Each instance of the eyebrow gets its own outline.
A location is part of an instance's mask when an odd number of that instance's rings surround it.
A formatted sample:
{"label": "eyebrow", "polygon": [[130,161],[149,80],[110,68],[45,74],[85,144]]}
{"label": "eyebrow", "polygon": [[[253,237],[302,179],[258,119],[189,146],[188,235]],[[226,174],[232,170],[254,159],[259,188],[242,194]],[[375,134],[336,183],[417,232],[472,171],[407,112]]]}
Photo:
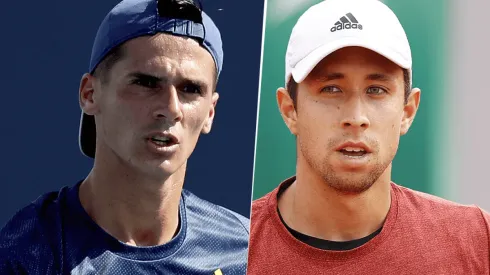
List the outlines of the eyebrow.
{"label": "eyebrow", "polygon": [[380,73],[375,73],[373,74],[369,74],[366,78],[366,80],[374,80],[378,81],[389,82],[394,81],[394,78],[392,76]]}
{"label": "eyebrow", "polygon": [[335,80],[341,79],[345,78],[345,75],[341,73],[330,73],[325,76],[321,76],[316,79],[319,82],[325,82]]}
{"label": "eyebrow", "polygon": [[[133,78],[146,79],[154,81],[159,83],[160,82],[164,82],[168,80],[164,77],[159,77],[145,73],[139,72],[133,72],[128,74],[128,78]],[[191,83],[192,84],[203,88],[207,88],[209,86],[204,81],[197,79],[193,79],[182,77],[181,82]]]}
{"label": "eyebrow", "polygon": [[[394,81],[393,77],[390,76],[385,74],[379,73],[374,73],[366,76],[365,80],[373,80],[378,81],[389,82]],[[316,78],[316,81],[321,82],[325,82],[334,80],[343,79],[346,77],[343,73],[330,73],[325,76],[323,76]]]}
{"label": "eyebrow", "polygon": [[127,75],[127,77],[131,78],[135,78],[146,79],[154,81],[159,82],[165,81],[165,79],[163,78],[148,74],[140,72],[132,72]]}

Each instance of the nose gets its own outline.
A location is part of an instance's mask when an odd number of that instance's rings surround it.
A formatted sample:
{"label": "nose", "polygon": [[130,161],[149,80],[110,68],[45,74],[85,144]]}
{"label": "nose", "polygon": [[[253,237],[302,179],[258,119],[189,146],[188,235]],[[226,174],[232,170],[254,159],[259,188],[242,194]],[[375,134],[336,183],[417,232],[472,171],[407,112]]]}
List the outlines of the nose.
{"label": "nose", "polygon": [[348,102],[344,108],[343,118],[341,121],[341,126],[346,129],[357,129],[361,128],[362,129],[366,129],[370,126],[370,122],[368,118],[367,113],[363,104],[362,100],[358,98],[351,98]]}
{"label": "nose", "polygon": [[181,121],[183,116],[182,111],[181,101],[180,100],[179,95],[175,87],[172,86],[160,92],[160,94],[156,100],[157,106],[153,112],[153,116],[157,119],[161,119],[165,118],[169,121],[176,122]]}

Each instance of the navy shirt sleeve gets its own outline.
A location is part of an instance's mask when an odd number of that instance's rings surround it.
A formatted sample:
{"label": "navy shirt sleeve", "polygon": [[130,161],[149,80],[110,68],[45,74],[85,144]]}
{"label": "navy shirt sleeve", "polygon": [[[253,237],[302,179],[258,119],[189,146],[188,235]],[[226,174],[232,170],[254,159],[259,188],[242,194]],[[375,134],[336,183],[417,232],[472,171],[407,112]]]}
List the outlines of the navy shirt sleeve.
{"label": "navy shirt sleeve", "polygon": [[45,221],[40,220],[40,207],[50,207],[50,204],[37,204],[40,202],[46,202],[45,198],[53,194],[47,194],[36,201],[17,212],[6,224],[0,231],[0,274],[57,274],[56,269],[56,263],[53,254],[57,244],[52,243],[50,237],[46,234],[46,230],[52,229],[56,226],[57,222],[49,217],[45,217]]}

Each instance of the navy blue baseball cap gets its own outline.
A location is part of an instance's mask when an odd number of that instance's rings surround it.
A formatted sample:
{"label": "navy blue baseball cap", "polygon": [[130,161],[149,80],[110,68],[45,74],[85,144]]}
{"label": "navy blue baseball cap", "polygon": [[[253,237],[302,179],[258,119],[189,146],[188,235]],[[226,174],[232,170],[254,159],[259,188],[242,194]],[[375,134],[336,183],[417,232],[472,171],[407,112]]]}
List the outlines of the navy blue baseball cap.
{"label": "navy blue baseball cap", "polygon": [[[205,12],[201,11],[202,22],[184,19],[167,17],[161,12],[165,10],[164,3],[159,3],[159,0],[123,0],[112,9],[105,17],[98,29],[93,46],[89,68],[89,72],[93,73],[98,65],[107,55],[111,50],[127,41],[141,36],[154,35],[158,33],[167,33],[179,36],[184,36],[193,38],[199,41],[204,48],[210,53],[214,60],[216,67],[218,78],[221,72],[223,64],[223,53],[221,36],[219,30],[212,20]],[[82,112],[79,133],[79,145],[83,154],[91,158],[95,158],[96,138],[95,118]]]}

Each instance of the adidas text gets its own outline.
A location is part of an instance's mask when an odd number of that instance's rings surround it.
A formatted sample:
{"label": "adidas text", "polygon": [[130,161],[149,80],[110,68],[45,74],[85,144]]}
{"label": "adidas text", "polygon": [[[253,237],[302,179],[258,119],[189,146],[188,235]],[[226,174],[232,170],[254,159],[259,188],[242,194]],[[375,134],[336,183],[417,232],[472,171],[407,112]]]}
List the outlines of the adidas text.
{"label": "adidas text", "polygon": [[357,23],[345,23],[343,24],[334,26],[331,28],[331,32],[334,32],[338,30],[349,29],[357,29],[362,30],[362,25]]}

